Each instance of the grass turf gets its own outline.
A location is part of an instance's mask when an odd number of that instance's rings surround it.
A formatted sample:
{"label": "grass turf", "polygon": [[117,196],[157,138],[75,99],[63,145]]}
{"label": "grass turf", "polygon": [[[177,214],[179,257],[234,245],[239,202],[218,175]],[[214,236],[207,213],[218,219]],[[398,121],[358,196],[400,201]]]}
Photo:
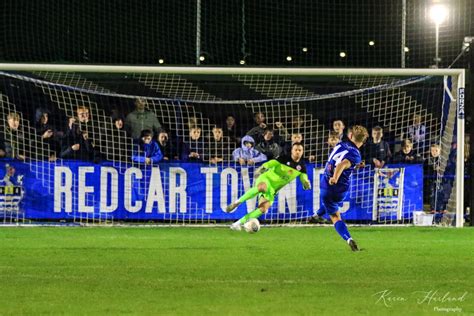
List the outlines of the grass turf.
{"label": "grass turf", "polygon": [[[354,254],[332,228],[265,228],[255,235],[218,228],[39,228],[0,228],[0,314],[206,314],[272,314],[382,315],[387,314],[423,315],[444,314],[439,308],[462,308],[462,314],[474,314],[474,229],[400,228],[349,228],[363,251]],[[431,300],[422,301],[431,290],[434,294]]]}

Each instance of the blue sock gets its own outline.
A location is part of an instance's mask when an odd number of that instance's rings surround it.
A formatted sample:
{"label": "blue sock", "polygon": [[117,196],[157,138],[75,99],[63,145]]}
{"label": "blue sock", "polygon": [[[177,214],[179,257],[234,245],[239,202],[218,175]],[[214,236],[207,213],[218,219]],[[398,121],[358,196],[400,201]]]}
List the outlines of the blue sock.
{"label": "blue sock", "polygon": [[320,208],[317,212],[317,215],[320,217],[322,217],[326,212],[324,208]]}
{"label": "blue sock", "polygon": [[334,226],[336,230],[342,238],[346,241],[351,237],[350,233],[349,233],[346,225],[341,219],[334,224]]}

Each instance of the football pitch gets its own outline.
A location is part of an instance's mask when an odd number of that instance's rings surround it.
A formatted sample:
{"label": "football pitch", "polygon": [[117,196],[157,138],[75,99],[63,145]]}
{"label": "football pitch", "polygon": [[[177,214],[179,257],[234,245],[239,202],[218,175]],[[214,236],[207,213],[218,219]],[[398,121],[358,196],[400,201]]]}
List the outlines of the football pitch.
{"label": "football pitch", "polygon": [[257,234],[235,232],[222,228],[190,228],[50,227],[16,228],[6,227],[0,229],[0,314],[72,314],[91,315],[117,314],[256,315],[386,315],[407,315],[474,314],[474,229],[349,227],[363,251],[354,254],[331,227],[299,228],[264,228]]}

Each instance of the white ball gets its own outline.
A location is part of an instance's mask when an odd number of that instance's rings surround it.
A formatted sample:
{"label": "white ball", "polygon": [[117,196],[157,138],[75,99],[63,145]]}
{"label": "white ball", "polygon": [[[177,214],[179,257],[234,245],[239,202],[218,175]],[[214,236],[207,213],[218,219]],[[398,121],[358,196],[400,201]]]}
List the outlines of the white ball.
{"label": "white ball", "polygon": [[258,220],[254,218],[253,218],[249,220],[243,225],[246,232],[251,233],[255,233],[259,231],[260,229],[260,224]]}

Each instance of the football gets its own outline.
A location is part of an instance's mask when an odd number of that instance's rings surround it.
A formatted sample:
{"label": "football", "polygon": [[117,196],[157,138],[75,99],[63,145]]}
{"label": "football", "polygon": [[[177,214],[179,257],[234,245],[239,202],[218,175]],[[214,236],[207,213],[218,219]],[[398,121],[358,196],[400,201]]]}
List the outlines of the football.
{"label": "football", "polygon": [[254,218],[252,218],[243,225],[246,232],[251,233],[255,233],[259,231],[260,229],[260,224],[258,220]]}

